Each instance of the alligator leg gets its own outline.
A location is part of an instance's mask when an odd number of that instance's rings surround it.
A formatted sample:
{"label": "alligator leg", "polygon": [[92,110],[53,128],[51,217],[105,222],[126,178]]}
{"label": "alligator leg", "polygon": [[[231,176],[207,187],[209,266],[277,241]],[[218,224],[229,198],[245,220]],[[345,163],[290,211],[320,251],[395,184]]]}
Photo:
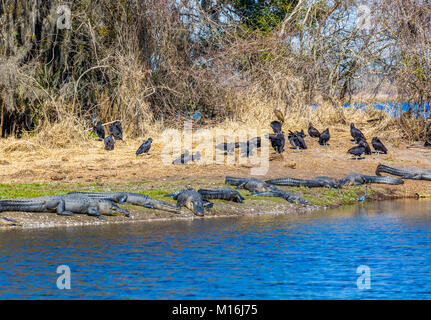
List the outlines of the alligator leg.
{"label": "alligator leg", "polygon": [[241,183],[236,187],[236,189],[240,189],[241,188],[245,185],[247,185],[245,184],[249,181],[245,181]]}
{"label": "alligator leg", "polygon": [[102,215],[98,209],[94,207],[89,207],[88,210],[87,214],[90,216],[94,216],[97,217],[103,216]]}
{"label": "alligator leg", "polygon": [[203,201],[204,208],[208,211],[213,207],[214,203],[213,203],[209,201]]}
{"label": "alligator leg", "polygon": [[66,211],[65,208],[65,201],[60,199],[57,205],[56,211],[58,215],[65,216],[73,216],[74,214],[74,213],[70,211]]}

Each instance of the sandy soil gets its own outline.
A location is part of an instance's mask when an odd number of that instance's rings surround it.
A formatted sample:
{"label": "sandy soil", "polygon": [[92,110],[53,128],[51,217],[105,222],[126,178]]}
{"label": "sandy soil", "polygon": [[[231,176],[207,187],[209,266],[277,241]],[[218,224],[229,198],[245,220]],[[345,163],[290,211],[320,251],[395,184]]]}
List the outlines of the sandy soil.
{"label": "sandy soil", "polygon": [[[163,164],[161,160],[161,146],[155,141],[149,155],[136,157],[135,152],[142,141],[134,140],[126,140],[117,142],[114,151],[105,151],[101,141],[89,141],[85,147],[50,150],[36,148],[17,148],[12,152],[0,152],[0,183],[6,184],[39,182],[43,183],[117,185],[126,188],[136,183],[142,186],[141,192],[161,187],[160,182],[172,183],[177,189],[188,186],[196,187],[203,185],[222,184],[226,175],[245,177],[250,176],[251,164],[239,164],[237,153],[235,164],[216,164],[204,165],[196,163],[183,165]],[[420,143],[413,145],[394,145],[382,139],[389,150],[387,155],[371,155],[360,161],[351,160],[346,152],[351,146],[349,128],[330,128],[331,134],[330,147],[321,147],[315,139],[307,138],[308,150],[291,150],[286,140],[286,151],[281,155],[277,155],[271,150],[268,172],[264,175],[255,177],[262,179],[281,177],[312,178],[320,175],[340,178],[351,173],[375,175],[375,170],[379,162],[398,167],[426,169],[431,169],[431,149],[422,148]],[[414,197],[416,193],[431,194],[431,182],[425,181],[405,180],[405,184],[400,186],[372,185],[378,199]],[[209,215],[249,214],[255,212],[294,212],[296,207],[277,201],[277,208],[264,202],[256,202],[253,208],[247,209],[246,205],[219,203],[214,207],[215,211]],[[89,218],[84,216],[64,217],[55,217],[51,214],[38,214],[40,226],[79,225],[88,223]],[[164,219],[181,218],[177,215],[134,208],[132,220]],[[25,226],[31,226],[34,214],[30,213],[7,213],[8,217],[19,220]],[[91,218],[91,223],[99,223],[129,221],[123,217],[109,217],[104,221],[95,221]]]}

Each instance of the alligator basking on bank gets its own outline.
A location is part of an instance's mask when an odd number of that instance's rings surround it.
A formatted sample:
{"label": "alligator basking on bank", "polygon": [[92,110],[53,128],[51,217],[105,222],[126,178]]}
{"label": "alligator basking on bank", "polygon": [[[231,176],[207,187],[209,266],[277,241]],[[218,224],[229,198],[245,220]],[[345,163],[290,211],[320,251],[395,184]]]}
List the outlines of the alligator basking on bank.
{"label": "alligator basking on bank", "polygon": [[300,195],[279,190],[280,191],[268,191],[251,193],[252,196],[258,196],[275,197],[279,197],[284,199],[291,203],[293,203],[305,205],[310,204],[310,202],[306,200],[301,196]]}
{"label": "alligator basking on bank", "polygon": [[128,210],[119,207],[115,202],[120,202],[124,201],[124,197],[122,196],[110,198],[102,198],[94,199],[80,195],[75,195],[60,195],[31,198],[8,199],[0,200],[0,212],[5,211],[43,212],[55,212],[59,215],[68,216],[74,215],[75,213],[82,214],[86,214],[92,216],[101,217],[101,215],[116,215],[121,213],[129,216],[130,214]]}
{"label": "alligator basking on bank", "polygon": [[259,179],[253,178],[240,178],[228,176],[226,176],[225,183],[226,184],[237,186],[236,190],[242,188],[246,189],[251,192],[262,192],[267,191],[282,192],[277,187]]}
{"label": "alligator basking on bank", "polygon": [[335,178],[320,176],[309,180],[290,178],[291,177],[272,179],[264,181],[269,184],[281,186],[292,186],[297,187],[301,186],[310,187],[322,187],[337,188],[341,187]]}
{"label": "alligator basking on bank", "polygon": [[382,176],[371,176],[360,174],[350,174],[339,180],[339,184],[342,185],[360,185],[372,183],[383,184],[399,185],[404,183],[401,179],[392,177]]}
{"label": "alligator basking on bank", "polygon": [[68,194],[74,195],[73,194],[83,195],[87,197],[100,199],[103,198],[112,198],[121,197],[125,199],[123,203],[138,206],[142,206],[151,209],[157,209],[170,212],[179,213],[179,210],[174,206],[164,201],[154,199],[146,195],[137,193],[123,192],[72,192]]}
{"label": "alligator basking on bank", "polygon": [[187,189],[175,192],[165,195],[167,198],[172,196],[174,200],[177,200],[177,208],[185,207],[192,211],[195,215],[200,216],[204,216],[204,209],[209,210],[214,204],[210,202],[205,200],[204,199],[201,194],[197,192],[193,189]]}
{"label": "alligator basking on bank", "polygon": [[243,203],[244,199],[237,190],[233,189],[229,187],[221,187],[223,188],[211,189],[200,189],[199,188],[198,193],[202,195],[203,199],[207,200],[208,199],[219,199],[236,202]]}
{"label": "alligator basking on bank", "polygon": [[422,180],[426,180],[431,181],[431,170],[412,169],[391,167],[380,163],[377,167],[376,170],[376,175],[379,176],[381,172],[383,172],[398,176],[399,176],[404,179]]}

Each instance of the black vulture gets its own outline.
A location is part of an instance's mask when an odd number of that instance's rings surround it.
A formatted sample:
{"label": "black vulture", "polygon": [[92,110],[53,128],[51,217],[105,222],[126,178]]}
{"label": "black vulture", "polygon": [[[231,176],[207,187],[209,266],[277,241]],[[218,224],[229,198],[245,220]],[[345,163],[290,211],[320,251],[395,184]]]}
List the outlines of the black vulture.
{"label": "black vulture", "polygon": [[115,139],[116,140],[122,140],[123,138],[123,132],[121,122],[117,121],[114,122],[114,123],[109,126],[109,131],[111,136],[112,135]]}
{"label": "black vulture", "polygon": [[383,144],[378,137],[374,137],[372,138],[372,142],[373,148],[377,151],[375,152],[379,153],[387,154],[387,149]]}
{"label": "black vulture", "polygon": [[371,154],[371,150],[366,140],[362,140],[359,140],[359,144],[356,146],[348,150],[347,152],[351,154],[356,156],[357,158],[364,154],[369,155]]}
{"label": "black vulture", "polygon": [[317,138],[321,137],[320,136],[320,132],[314,127],[313,126],[311,122],[309,123],[308,132],[310,136],[310,137]]}
{"label": "black vulture", "polygon": [[136,156],[140,155],[141,154],[146,153],[150,150],[152,142],[153,141],[152,138],[149,138],[141,144],[141,145],[136,152]]}
{"label": "black vulture", "polygon": [[112,139],[112,135],[110,135],[105,138],[104,137],[104,141],[105,149],[109,151],[114,149],[114,144],[115,142],[113,138]]}
{"label": "black vulture", "polygon": [[325,146],[329,145],[328,144],[329,138],[330,140],[330,135],[329,128],[327,128],[320,134],[319,139],[319,144]]}
{"label": "black vulture", "polygon": [[350,131],[351,135],[354,139],[351,141],[355,141],[357,144],[362,139],[366,141],[366,139],[362,132],[354,126],[354,123],[351,123],[350,127]]}
{"label": "black vulture", "polygon": [[271,143],[272,146],[277,153],[282,153],[284,150],[285,143],[285,139],[284,132],[282,131],[274,134],[269,134],[268,137],[270,139]]}
{"label": "black vulture", "polygon": [[307,149],[306,143],[300,133],[296,132],[294,133],[289,130],[289,132],[288,139],[294,149]]}
{"label": "black vulture", "polygon": [[272,121],[270,125],[274,132],[275,133],[281,132],[282,130],[282,123],[278,121]]}
{"label": "black vulture", "polygon": [[225,153],[233,152],[236,146],[236,143],[232,142],[231,143],[225,142],[221,143],[216,146],[216,149],[223,151],[225,151]]}
{"label": "black vulture", "polygon": [[98,121],[96,125],[94,126],[93,127],[93,131],[100,139],[104,139],[105,137],[105,131],[102,125],[101,121]]}

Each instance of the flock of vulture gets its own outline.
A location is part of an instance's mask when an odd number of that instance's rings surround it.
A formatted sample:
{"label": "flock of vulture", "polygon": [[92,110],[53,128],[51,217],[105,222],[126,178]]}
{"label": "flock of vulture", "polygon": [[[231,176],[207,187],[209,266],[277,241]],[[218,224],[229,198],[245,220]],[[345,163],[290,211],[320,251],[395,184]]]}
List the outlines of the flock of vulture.
{"label": "flock of vulture", "polygon": [[[350,128],[350,132],[353,139],[351,140],[357,144],[346,152],[356,157],[351,159],[360,160],[365,158],[361,155],[369,155],[372,153],[369,145],[363,133],[351,122]],[[271,142],[272,146],[277,153],[284,152],[285,136],[282,130],[282,123],[279,121],[272,121],[270,125],[274,132],[275,133],[267,135]],[[308,149],[304,139],[306,135],[303,130],[293,132],[289,130],[288,139],[289,143],[292,145],[292,149]],[[310,137],[319,139],[319,144],[323,146],[329,146],[328,142],[330,139],[330,135],[329,128],[327,128],[321,133],[309,122],[308,133]],[[376,153],[387,153],[387,149],[383,144],[378,137],[372,137],[372,145]]]}
{"label": "flock of vulture", "polygon": [[[103,139],[106,150],[114,150],[115,140],[123,140],[122,124],[118,121],[113,122],[109,127],[109,135],[105,137],[105,131],[100,120],[93,125],[93,132],[101,139]],[[364,159],[363,155],[371,155],[372,151],[363,133],[351,122],[350,129],[350,133],[353,138],[352,140],[357,145],[346,151],[356,157],[351,159],[359,160]],[[253,150],[261,147],[261,137],[256,137],[244,142],[221,143],[215,147],[225,152],[225,155],[233,154],[234,149],[239,147],[244,158],[253,155]],[[282,129],[282,122],[278,121],[272,121],[270,125],[274,133],[264,136],[269,139],[274,150],[278,153],[284,152],[285,144],[285,135]],[[308,149],[304,139],[306,135],[303,130],[292,132],[290,129],[287,138],[293,149]],[[319,144],[323,146],[327,146],[330,139],[329,127],[320,133],[311,123],[309,123],[308,132],[310,137],[319,139]],[[200,159],[200,153],[191,154],[187,150],[177,159],[172,162],[174,164],[182,164]],[[383,144],[378,137],[372,137],[372,145],[376,153],[387,153],[387,149]],[[153,139],[149,138],[143,142],[136,152],[136,156],[146,153],[150,150]]]}
{"label": "flock of vulture", "polygon": [[[98,137],[104,141],[105,149],[109,151],[114,149],[115,141],[118,140],[123,140],[123,133],[122,126],[120,121],[116,121],[109,126],[109,135],[105,137],[105,131],[103,126],[100,120],[97,120],[93,126],[93,131]],[[141,154],[148,153],[151,147],[152,142],[152,138],[148,138],[147,140],[142,143],[136,152],[137,156]]]}

